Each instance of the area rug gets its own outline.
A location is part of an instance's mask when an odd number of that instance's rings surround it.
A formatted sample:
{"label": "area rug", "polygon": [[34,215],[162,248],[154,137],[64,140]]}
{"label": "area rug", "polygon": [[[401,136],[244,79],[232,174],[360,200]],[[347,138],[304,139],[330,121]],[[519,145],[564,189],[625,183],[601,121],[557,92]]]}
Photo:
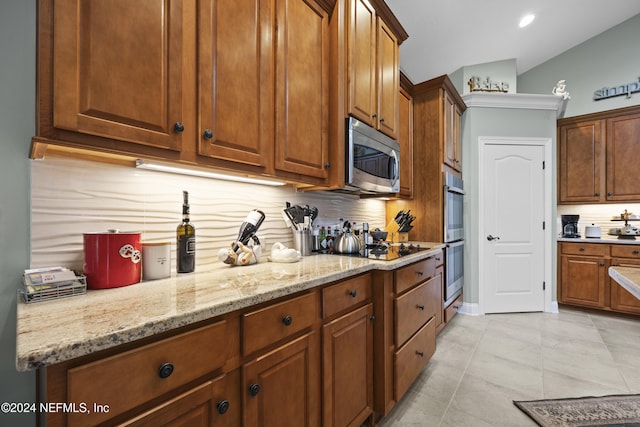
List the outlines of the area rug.
{"label": "area rug", "polygon": [[597,397],[590,397],[559,399],[552,399],[528,401],[512,401],[516,406],[525,413],[540,426],[544,427],[569,426],[573,427],[584,426],[640,426],[640,394],[630,395],[612,395]]}

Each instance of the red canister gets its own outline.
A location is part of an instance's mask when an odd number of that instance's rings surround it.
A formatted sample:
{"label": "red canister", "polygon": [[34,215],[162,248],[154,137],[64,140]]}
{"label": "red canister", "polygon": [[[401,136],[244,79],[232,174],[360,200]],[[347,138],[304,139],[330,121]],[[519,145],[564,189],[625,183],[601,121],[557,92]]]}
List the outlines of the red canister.
{"label": "red canister", "polygon": [[109,230],[108,232],[88,233],[83,234],[84,250],[84,264],[83,269],[87,279],[87,288],[92,289],[105,289],[131,285],[139,282],[141,278],[141,234],[136,232],[120,232],[116,230]]}

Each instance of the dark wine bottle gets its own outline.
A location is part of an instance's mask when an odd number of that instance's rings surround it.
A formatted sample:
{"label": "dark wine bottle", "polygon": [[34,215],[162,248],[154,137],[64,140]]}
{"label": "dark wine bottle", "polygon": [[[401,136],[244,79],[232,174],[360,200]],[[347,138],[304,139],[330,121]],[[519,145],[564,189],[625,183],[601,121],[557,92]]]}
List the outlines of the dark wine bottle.
{"label": "dark wine bottle", "polygon": [[177,260],[177,273],[189,273],[195,271],[195,254],[196,250],[195,243],[195,227],[190,222],[190,210],[187,191],[183,191],[183,198],[182,221],[178,226],[176,230],[177,242],[177,252],[176,256]]}
{"label": "dark wine bottle", "polygon": [[233,248],[234,252],[237,252],[239,247],[238,242],[242,243],[243,245],[247,245],[251,239],[255,234],[264,220],[265,219],[265,215],[263,211],[255,209],[255,210],[250,211],[244,221],[241,225],[235,242]]}

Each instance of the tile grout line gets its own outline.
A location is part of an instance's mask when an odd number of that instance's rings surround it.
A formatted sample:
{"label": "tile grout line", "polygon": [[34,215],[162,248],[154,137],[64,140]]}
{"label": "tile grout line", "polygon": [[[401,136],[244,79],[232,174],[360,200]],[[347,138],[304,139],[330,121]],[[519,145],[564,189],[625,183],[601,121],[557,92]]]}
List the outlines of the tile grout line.
{"label": "tile grout line", "polygon": [[622,380],[624,384],[627,389],[627,392],[631,393],[631,388],[625,377],[624,373],[620,370],[620,364],[616,360],[613,355],[609,346],[605,340],[599,327],[594,322],[591,314],[588,314],[589,318],[596,330],[602,342],[606,348],[608,353],[615,365],[618,374]]}
{"label": "tile grout line", "polygon": [[464,377],[473,358],[476,353],[480,343],[486,334],[487,324],[485,324],[483,329],[482,334],[476,343],[470,356],[465,365],[461,375],[457,383],[449,401],[444,411],[438,424],[438,426],[441,426],[448,412],[457,393],[461,383]]}

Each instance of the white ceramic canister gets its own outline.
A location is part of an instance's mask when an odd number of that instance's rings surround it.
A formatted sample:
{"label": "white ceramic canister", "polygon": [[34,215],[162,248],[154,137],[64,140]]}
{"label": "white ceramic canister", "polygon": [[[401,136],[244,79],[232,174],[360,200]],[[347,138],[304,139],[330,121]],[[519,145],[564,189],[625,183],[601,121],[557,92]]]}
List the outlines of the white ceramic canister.
{"label": "white ceramic canister", "polygon": [[161,242],[157,243],[142,243],[142,270],[143,280],[152,280],[166,278],[170,277],[171,273],[171,246],[170,242]]}
{"label": "white ceramic canister", "polygon": [[600,238],[601,236],[601,229],[599,226],[595,226],[595,224],[590,225],[592,226],[586,226],[585,229],[585,236],[588,238]]}

